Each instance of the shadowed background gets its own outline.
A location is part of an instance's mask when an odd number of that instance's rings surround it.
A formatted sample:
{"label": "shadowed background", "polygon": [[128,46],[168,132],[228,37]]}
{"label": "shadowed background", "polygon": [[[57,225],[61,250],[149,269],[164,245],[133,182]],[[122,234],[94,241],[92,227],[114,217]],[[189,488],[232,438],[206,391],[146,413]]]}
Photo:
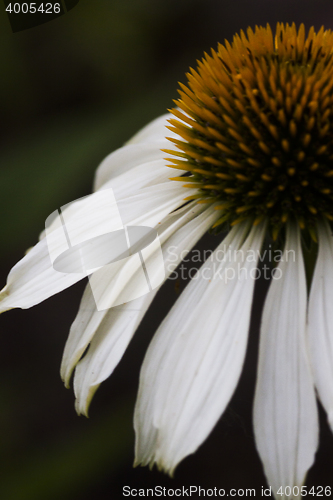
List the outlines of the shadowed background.
{"label": "shadowed background", "polygon": [[[186,81],[184,74],[203,53],[241,29],[269,22],[274,26],[277,21],[333,28],[333,3],[328,0],[307,1],[193,0],[81,0],[77,7],[64,16],[32,29],[13,34],[3,8],[0,3],[0,111],[0,207],[1,221],[0,244],[1,260],[0,275],[2,287],[9,270],[35,242],[47,216],[63,204],[90,193],[94,171],[101,160],[110,152],[121,145],[150,120],[163,113],[177,96],[177,81]],[[134,441],[132,418],[140,366],[147,346],[157,326],[177,297],[176,283],[169,281],[161,290],[119,366],[98,391],[92,404],[89,419],[75,415],[73,391],[65,390],[59,376],[60,361],[70,325],[75,317],[85,283],[80,283],[29,311],[14,310],[0,316],[0,498],[4,500],[79,500],[122,498],[122,487],[127,484],[133,488],[161,486],[176,488],[193,484],[208,488],[257,488],[257,496],[266,483],[254,444],[251,417],[256,368],[259,319],[266,282],[257,287],[248,353],[242,378],[227,410],[211,435],[196,454],[186,459],[178,468],[174,479],[146,468],[132,469]],[[321,444],[316,463],[309,475],[308,485],[332,485],[333,439],[321,413]],[[215,247],[218,241],[209,235],[200,242],[201,249]]]}

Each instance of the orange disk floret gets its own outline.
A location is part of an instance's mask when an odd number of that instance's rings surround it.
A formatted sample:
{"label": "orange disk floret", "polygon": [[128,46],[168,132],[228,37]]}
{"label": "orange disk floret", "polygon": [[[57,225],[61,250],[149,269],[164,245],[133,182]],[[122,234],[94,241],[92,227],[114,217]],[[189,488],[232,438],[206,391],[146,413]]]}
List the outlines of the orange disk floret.
{"label": "orange disk floret", "polygon": [[170,166],[191,173],[186,179],[179,178],[185,185],[198,188],[197,200],[218,201],[217,209],[221,211],[221,222],[235,224],[250,217],[255,225],[266,217],[273,234],[277,235],[282,226],[292,217],[296,218],[301,226],[312,234],[318,216],[333,220],[333,33],[322,27],[317,34],[312,27],[306,36],[304,25],[300,27],[278,24],[274,37],[269,25],[235,35],[231,44],[227,41],[200,61],[196,70],[190,68],[187,85],[180,84],[180,96],[171,112],[174,116],[168,128],[179,135],[179,139],[169,138],[178,149],[166,151],[175,155]]}

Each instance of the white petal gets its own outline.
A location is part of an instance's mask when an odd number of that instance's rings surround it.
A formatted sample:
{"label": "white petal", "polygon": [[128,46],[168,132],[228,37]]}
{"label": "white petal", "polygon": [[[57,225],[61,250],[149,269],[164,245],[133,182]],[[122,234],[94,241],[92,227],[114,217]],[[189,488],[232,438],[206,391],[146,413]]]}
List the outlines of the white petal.
{"label": "white petal", "polygon": [[[269,290],[264,307],[261,330],[259,360],[254,409],[254,428],[257,447],[263,463],[268,483],[276,494],[279,488],[301,486],[304,482],[306,474],[313,462],[318,440],[318,430],[317,411],[314,388],[307,355],[305,340],[307,291],[299,231],[296,227],[288,226],[287,238],[283,256]],[[288,498],[288,496],[276,496],[276,498]]]}
{"label": "white petal", "polygon": [[[151,122],[142,129],[130,139],[127,144],[147,143],[156,140],[160,140],[160,138],[165,136],[172,137],[176,137],[178,135],[165,128],[169,125],[168,120],[175,117],[170,113],[166,113]],[[170,145],[170,141],[168,144]]]}
{"label": "white petal", "polygon": [[[95,182],[94,191],[111,188],[117,200],[123,199],[136,194],[142,189],[146,187],[160,184],[164,182],[170,183],[170,177],[175,175],[174,170],[167,166],[167,162],[164,158],[166,154],[160,150],[168,146],[166,139],[164,142],[142,144],[125,146],[110,154],[102,163],[97,170]],[[46,235],[44,230],[40,236],[40,240]],[[177,169],[177,175],[181,175],[183,171]]]}
{"label": "white petal", "polygon": [[309,303],[308,324],[308,330],[310,350],[310,358],[314,374],[315,383],[319,397],[328,415],[328,420],[333,431],[333,310],[332,306],[333,302],[333,241],[332,232],[327,224],[318,226],[319,240],[319,251],[314,274],[312,281]]}
{"label": "white petal", "polygon": [[[90,286],[88,285],[82,299],[79,312],[71,328],[70,334],[66,345],[62,362],[61,373],[66,385],[68,386],[70,377],[73,369],[88,345],[96,331],[100,328],[105,321],[108,323],[107,328],[111,327],[112,321],[108,321],[108,317],[112,315],[113,309],[101,311],[96,311],[96,306],[90,291]],[[198,210],[199,206],[195,206],[193,211],[186,212],[185,215],[182,213],[178,215],[170,215],[164,223],[165,231],[162,227],[159,231],[162,246],[169,235],[169,221],[176,221],[171,226],[172,230],[176,230],[180,228],[182,223],[187,222],[188,215],[193,216]],[[123,310],[124,306],[114,309],[115,314],[119,309]],[[120,263],[119,271],[124,266]],[[120,282],[122,288],[125,284]],[[133,308],[130,304],[129,307],[132,311]],[[105,286],[109,285],[108,279]],[[130,280],[131,276],[127,278]]]}
{"label": "white petal", "polygon": [[[104,184],[101,189],[113,188],[116,199],[119,200],[125,198],[134,194],[145,187],[161,184],[167,182],[171,184],[170,177],[177,175],[181,175],[184,171],[178,171],[176,175],[171,167],[167,167],[165,159],[161,159],[143,163],[113,178]],[[188,180],[184,179],[184,185]],[[183,187],[185,198],[186,192]]]}
{"label": "white petal", "polygon": [[155,228],[170,213],[175,210],[183,204],[184,197],[188,195],[193,195],[197,189],[184,189],[181,183],[171,181],[169,182],[143,188],[138,193],[124,199],[120,199],[117,204],[119,209],[122,220],[124,225],[143,225]]}
{"label": "white petal", "polygon": [[[162,149],[172,149],[171,143],[165,136],[177,138],[177,135],[166,128],[169,119],[174,117],[171,113],[167,113],[151,122],[134,136],[126,145],[113,152],[105,158],[96,171],[94,185],[94,190],[98,190],[108,182],[115,179],[122,174],[130,171],[141,164],[150,162],[163,161],[164,165],[166,164],[165,158],[167,153],[162,152]],[[172,169],[168,168],[170,173],[169,177],[172,177]],[[182,174],[178,171],[177,176]]]}
{"label": "white petal", "polygon": [[[151,123],[135,136],[130,144],[121,148],[107,157],[96,172],[95,189],[111,187],[115,194],[122,219],[124,225],[145,225],[153,227],[162,221],[168,213],[178,208],[183,202],[183,197],[193,194],[196,190],[189,190],[185,191],[179,183],[168,180],[173,170],[166,167],[162,147],[168,147],[169,143],[165,138],[165,126],[171,115],[166,114]],[[69,275],[55,271],[51,264],[45,240],[45,230],[41,235],[41,241],[20,261],[14,267],[9,274],[6,287],[0,292],[0,313],[15,307],[26,308],[33,306],[82,279],[82,275]],[[76,208],[72,206],[71,209],[74,216]],[[84,226],[82,236],[84,240]]]}
{"label": "white petal", "polygon": [[[90,286],[88,285],[82,299],[79,312],[71,328],[70,334],[65,349],[62,364],[62,376],[67,386],[73,369],[89,343],[94,334],[111,313],[112,310],[97,311],[93,297],[90,291]],[[193,209],[186,211],[188,212],[169,216],[159,229],[160,239],[162,246],[170,235],[170,227],[171,229],[171,234],[178,229],[184,224],[198,213],[199,205],[194,205]],[[109,328],[112,322],[107,321]],[[121,310],[125,307],[121,305]],[[119,268],[123,267],[121,263]],[[110,283],[106,282],[106,286]],[[123,282],[120,286],[124,286]],[[129,306],[131,310],[134,308]]]}
{"label": "white petal", "polygon": [[[67,385],[73,369],[90,341],[93,339],[86,355],[80,362],[75,373],[75,390],[77,398],[76,406],[79,413],[87,413],[90,400],[100,383],[110,375],[121,358],[137,327],[154,297],[157,289],[146,296],[119,307],[100,312],[96,311],[90,292],[86,290],[81,304],[79,313],[72,327],[65,349],[62,365],[62,375]],[[192,209],[179,214],[171,215],[159,231],[163,251],[167,277],[179,263],[182,257],[196,242],[212,224],[217,216],[213,208],[203,211],[203,207],[195,204]],[[167,250],[172,248],[172,253]],[[176,254],[177,260],[173,259]]]}
{"label": "white petal", "polygon": [[104,184],[120,175],[130,171],[144,163],[162,160],[167,155],[161,151],[161,148],[167,148],[170,143],[162,137],[160,141],[140,144],[129,144],[113,152],[105,158],[96,171],[94,185],[94,191],[100,189]]}
{"label": "white petal", "polygon": [[[53,269],[47,247],[46,240],[42,239],[23,259],[16,264],[9,274],[6,287],[0,293],[0,313],[15,307],[24,308],[29,308],[72,285],[84,276],[76,274],[76,275],[60,273]],[[157,226],[171,212],[181,205],[184,197],[184,189],[178,182],[170,182],[144,188],[134,195],[119,201],[118,206],[124,225],[145,225],[151,227]],[[84,239],[84,227],[82,227],[81,240]],[[188,190],[189,195],[195,190]]]}
{"label": "white petal", "polygon": [[[136,463],[147,464],[156,462],[159,467],[172,473],[176,465],[187,455],[194,452],[209,434],[227,405],[234,391],[242,368],[246,347],[250,316],[256,264],[256,258],[248,259],[248,250],[252,249],[257,254],[261,248],[264,232],[263,225],[252,230],[242,247],[248,226],[243,224],[234,228],[190,283],[158,330],[147,352],[141,371],[140,384],[134,419],[137,438],[136,449]],[[241,245],[243,252],[234,253]]]}
{"label": "white petal", "polygon": [[66,274],[55,271],[51,264],[50,256],[45,238],[28,252],[25,257],[16,264],[9,273],[6,286],[0,293],[0,313],[13,308],[19,308],[26,309],[71,286],[83,277],[78,274]]}

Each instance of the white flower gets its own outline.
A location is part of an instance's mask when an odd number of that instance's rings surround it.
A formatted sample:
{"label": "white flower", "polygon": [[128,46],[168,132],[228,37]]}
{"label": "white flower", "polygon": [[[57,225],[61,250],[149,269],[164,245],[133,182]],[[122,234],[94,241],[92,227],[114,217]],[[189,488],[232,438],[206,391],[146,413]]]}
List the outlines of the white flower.
{"label": "white flower", "polygon": [[[333,218],[333,152],[331,108],[333,100],[333,35],[322,30],[317,34],[311,29],[306,39],[304,27],[278,25],[275,42],[269,27],[236,36],[232,45],[221,46],[199,64],[198,71],[190,70],[188,87],[183,86],[177,108],[148,125],[127,144],[106,158],[96,172],[95,190],[112,187],[125,225],[145,225],[158,229],[167,275],[208,229],[229,224],[232,229],[187,287],[158,329],[148,350],[141,371],[139,392],[135,410],[136,464],[154,464],[171,474],[182,459],[196,450],[209,434],[224,411],[236,387],[244,363],[257,263],[268,237],[283,249],[265,303],[262,320],[258,372],[254,405],[254,428],[256,443],[268,481],[278,498],[289,498],[289,486],[297,499],[308,470],[313,463],[318,442],[318,421],[315,388],[333,429],[333,314],[330,305],[333,299],[333,241],[331,225]],[[61,367],[62,378],[68,387],[73,371],[77,413],[87,414],[90,402],[98,387],[115,369],[158,289],[131,302],[98,312],[88,286],[66,344]],[[51,265],[44,236],[41,240],[10,272],[7,284],[0,295],[0,312],[16,307],[29,308],[71,285],[78,279],[75,275],[56,272]],[[127,287],[136,287],[135,269],[119,262],[116,275],[112,277],[114,304]],[[301,236],[308,242],[318,240],[319,249],[308,300]],[[170,181],[170,169],[161,150],[166,151],[173,166],[179,170],[181,182]],[[110,276],[101,276],[101,286],[110,287]],[[179,150],[167,150],[172,141]]]}

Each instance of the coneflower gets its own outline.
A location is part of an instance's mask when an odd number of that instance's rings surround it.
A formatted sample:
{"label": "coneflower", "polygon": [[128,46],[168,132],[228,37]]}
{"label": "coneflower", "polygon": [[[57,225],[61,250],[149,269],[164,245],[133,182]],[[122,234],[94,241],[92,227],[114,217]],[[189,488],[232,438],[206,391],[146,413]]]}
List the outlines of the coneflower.
{"label": "coneflower", "polygon": [[[135,418],[137,464],[154,464],[171,474],[182,459],[196,450],[209,434],[225,409],[236,387],[242,368],[246,349],[258,257],[269,241],[283,249],[267,295],[262,318],[258,372],[254,406],[254,428],[257,448],[263,463],[267,479],[278,498],[299,497],[308,470],[313,463],[318,441],[318,422],[315,387],[333,428],[333,244],[331,225],[333,216],[333,34],[322,27],[317,34],[312,27],[306,35],[304,26],[278,24],[274,37],[269,26],[241,33],[208,54],[187,75],[187,85],[182,85],[176,107],[141,131],[127,145],[110,155],[96,171],[95,190],[112,187],[126,225],[147,225],[158,229],[168,276],[172,267],[168,247],[176,248],[176,265],[207,230],[228,231],[227,235],[186,288],[159,328],[151,343],[142,366]],[[87,288],[64,350],[61,373],[67,387],[74,369],[74,386],[78,413],[87,414],[89,403],[99,384],[113,372],[157,290],[132,302],[103,311],[96,311],[91,291]],[[29,308],[77,281],[75,276],[58,273],[51,267],[45,237],[11,270],[6,287],[0,294],[0,312],[14,307]],[[134,283],[137,270],[118,263],[122,278],[110,283],[107,275],[100,278],[112,290],[115,298]],[[302,247],[312,243],[318,254],[308,293]],[[226,247],[228,251],[222,261],[216,258]],[[178,176],[172,177],[170,166],[178,170]],[[226,279],[230,269],[234,271],[231,279]]]}

